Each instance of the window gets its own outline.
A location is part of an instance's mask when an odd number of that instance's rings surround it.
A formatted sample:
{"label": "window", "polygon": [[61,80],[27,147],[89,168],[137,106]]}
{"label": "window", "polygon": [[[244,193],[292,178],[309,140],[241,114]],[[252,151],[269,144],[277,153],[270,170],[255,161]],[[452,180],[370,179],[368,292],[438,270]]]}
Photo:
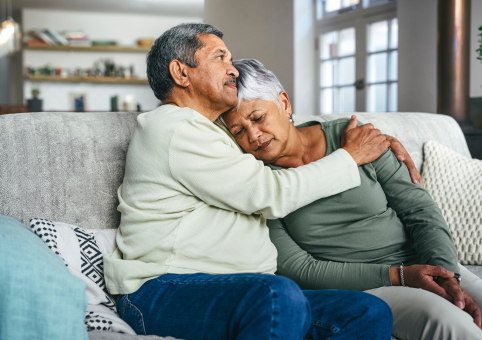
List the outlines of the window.
{"label": "window", "polygon": [[396,2],[384,0],[317,0],[317,15],[319,19],[317,23],[317,59],[319,79],[319,114],[362,111],[375,112],[397,112],[398,82],[398,21],[396,17]]}
{"label": "window", "polygon": [[355,28],[348,28],[343,30],[330,32],[322,35],[320,39],[321,43],[320,55],[321,63],[320,69],[321,99],[320,105],[322,114],[326,114],[336,112],[351,112],[355,111],[355,52],[356,48],[355,43]]}
{"label": "window", "polygon": [[367,111],[372,112],[384,112],[389,111],[393,112],[397,111],[398,71],[398,19],[393,19],[373,23],[368,26],[368,39],[367,58],[368,64],[367,71],[367,87],[368,91],[367,98]]}

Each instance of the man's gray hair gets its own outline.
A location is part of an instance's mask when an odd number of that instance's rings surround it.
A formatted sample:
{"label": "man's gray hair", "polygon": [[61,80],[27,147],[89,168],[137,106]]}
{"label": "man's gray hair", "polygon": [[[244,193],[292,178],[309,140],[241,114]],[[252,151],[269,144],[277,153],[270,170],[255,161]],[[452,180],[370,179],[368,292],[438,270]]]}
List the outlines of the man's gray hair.
{"label": "man's gray hair", "polygon": [[239,75],[237,79],[238,95],[238,109],[242,102],[243,101],[249,101],[258,99],[262,100],[275,102],[280,109],[279,95],[284,89],[277,77],[260,62],[254,59],[241,59],[233,62],[234,67],[239,71]]}
{"label": "man's gray hair", "polygon": [[198,66],[194,55],[196,51],[204,46],[199,39],[199,35],[209,34],[213,34],[222,39],[223,33],[218,29],[212,25],[195,23],[185,23],[176,26],[166,31],[156,40],[147,56],[147,73],[149,84],[155,95],[159,100],[163,101],[169,96],[171,91],[174,86],[174,82],[169,70],[169,63],[175,59],[193,68]]}

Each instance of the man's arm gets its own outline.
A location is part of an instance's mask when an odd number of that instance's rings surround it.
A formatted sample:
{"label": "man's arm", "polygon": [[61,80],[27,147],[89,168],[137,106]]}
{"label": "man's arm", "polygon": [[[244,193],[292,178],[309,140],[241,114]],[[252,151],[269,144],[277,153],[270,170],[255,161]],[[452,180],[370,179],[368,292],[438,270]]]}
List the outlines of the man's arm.
{"label": "man's arm", "polygon": [[213,206],[246,214],[261,214],[266,218],[276,218],[284,216],[293,211],[320,198],[330,196],[357,186],[361,183],[356,163],[346,150],[339,150],[321,160],[293,169],[273,171],[251,155],[241,153],[232,140],[215,126],[201,121],[194,120],[185,123],[177,128],[171,140],[169,152],[169,165],[172,176],[186,188],[186,194],[190,194]]}

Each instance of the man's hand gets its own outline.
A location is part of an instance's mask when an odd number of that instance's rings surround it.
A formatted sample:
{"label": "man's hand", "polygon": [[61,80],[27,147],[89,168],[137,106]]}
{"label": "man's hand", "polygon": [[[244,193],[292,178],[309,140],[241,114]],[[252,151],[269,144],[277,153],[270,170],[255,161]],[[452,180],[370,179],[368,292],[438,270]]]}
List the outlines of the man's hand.
{"label": "man's hand", "polygon": [[357,117],[353,115],[351,119],[343,133],[341,143],[341,147],[347,151],[353,158],[359,166],[373,161],[382,155],[382,154],[390,145],[385,136],[381,134],[380,130],[374,128],[373,124],[367,124],[357,127],[358,122]]}
{"label": "man's hand", "polygon": [[[414,265],[403,267],[403,270],[405,285],[411,287],[424,289],[440,296],[448,300],[450,299],[449,294],[438,283],[434,281],[434,276],[437,276],[441,278],[453,278],[454,273],[447,270],[441,267],[426,265]],[[390,278],[393,286],[401,285],[399,267],[390,267]]]}
{"label": "man's hand", "polygon": [[420,184],[424,189],[424,184],[423,179],[416,167],[411,157],[402,144],[394,137],[390,136],[386,136],[386,139],[390,142],[390,146],[393,152],[399,161],[401,161],[405,163],[409,171],[411,179],[414,184]]}
{"label": "man's hand", "polygon": [[448,300],[452,302],[457,306],[472,316],[475,324],[481,329],[482,317],[481,310],[475,303],[471,297],[458,283],[455,278],[441,278],[436,282],[448,293]]}

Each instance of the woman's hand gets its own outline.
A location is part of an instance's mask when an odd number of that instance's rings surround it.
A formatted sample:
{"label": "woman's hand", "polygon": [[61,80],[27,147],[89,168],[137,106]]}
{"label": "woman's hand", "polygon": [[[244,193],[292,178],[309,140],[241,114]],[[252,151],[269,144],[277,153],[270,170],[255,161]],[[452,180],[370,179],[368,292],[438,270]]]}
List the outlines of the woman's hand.
{"label": "woman's hand", "polygon": [[437,282],[446,292],[449,296],[449,301],[453,302],[455,305],[463,310],[473,317],[474,322],[480,329],[482,322],[482,314],[480,309],[470,296],[458,283],[456,279],[452,278],[440,278]]}
{"label": "woman's hand", "polygon": [[420,184],[424,189],[424,184],[423,179],[416,167],[411,157],[402,144],[394,137],[386,135],[386,139],[390,142],[390,146],[393,152],[399,161],[401,161],[405,163],[409,171],[411,179],[414,184]]}
{"label": "woman's hand", "polygon": [[[434,281],[434,276],[437,276],[441,278],[453,278],[454,273],[447,270],[441,267],[426,265],[414,265],[403,267],[404,282],[407,287],[420,288],[429,291],[442,297],[450,301],[450,296],[438,283]],[[400,268],[396,267],[390,267],[390,278],[393,286],[401,285],[400,274]]]}

